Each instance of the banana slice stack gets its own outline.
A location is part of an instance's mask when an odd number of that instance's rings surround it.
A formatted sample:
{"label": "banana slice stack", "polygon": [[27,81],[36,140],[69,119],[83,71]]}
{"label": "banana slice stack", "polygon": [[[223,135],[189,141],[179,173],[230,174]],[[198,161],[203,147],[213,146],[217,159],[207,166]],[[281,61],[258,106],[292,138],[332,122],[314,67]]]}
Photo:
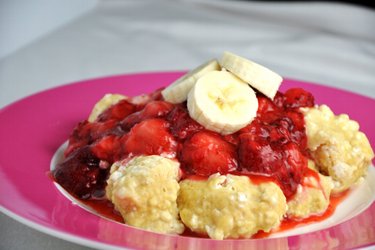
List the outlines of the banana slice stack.
{"label": "banana slice stack", "polygon": [[189,113],[191,117],[206,128],[224,135],[234,133],[247,125],[255,118],[258,107],[258,103],[255,92],[252,87],[271,99],[273,99],[282,81],[282,77],[270,70],[249,60],[229,52],[225,52],[220,62],[214,59],[199,66],[185,75],[178,79],[161,92],[165,100],[172,103],[180,103],[186,101]]}
{"label": "banana slice stack", "polygon": [[282,81],[282,77],[276,73],[261,65],[229,52],[224,52],[221,62],[221,66],[234,74],[241,79],[246,82],[252,87],[256,89],[263,94],[271,99],[273,99],[276,93],[279,88]]}

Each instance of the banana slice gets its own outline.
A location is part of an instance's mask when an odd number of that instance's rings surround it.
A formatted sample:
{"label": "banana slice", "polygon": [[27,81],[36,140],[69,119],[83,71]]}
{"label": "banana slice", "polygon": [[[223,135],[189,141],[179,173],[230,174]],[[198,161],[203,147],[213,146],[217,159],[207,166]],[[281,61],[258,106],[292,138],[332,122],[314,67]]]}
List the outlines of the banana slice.
{"label": "banana slice", "polygon": [[283,80],[281,76],[265,67],[258,64],[249,60],[229,52],[224,52],[223,56],[220,63],[222,67],[233,73],[251,86],[259,91],[271,99],[273,99],[282,81]]}
{"label": "banana slice", "polygon": [[199,78],[206,73],[215,70],[221,70],[220,66],[217,60],[213,59],[199,66],[181,77],[174,82],[162,91],[162,94],[165,100],[172,103],[181,103],[187,100],[187,96],[189,92]]}
{"label": "banana slice", "polygon": [[188,95],[187,105],[190,116],[207,129],[223,134],[230,134],[235,132],[244,127],[254,119],[258,108],[258,102],[255,94],[249,85],[231,73],[226,71],[213,71],[207,73],[198,80]]}
{"label": "banana slice", "polygon": [[128,97],[125,96],[120,94],[107,94],[103,96],[103,98],[98,101],[95,105],[89,116],[88,121],[90,122],[94,122],[100,114],[106,110],[106,109],[124,99]]}

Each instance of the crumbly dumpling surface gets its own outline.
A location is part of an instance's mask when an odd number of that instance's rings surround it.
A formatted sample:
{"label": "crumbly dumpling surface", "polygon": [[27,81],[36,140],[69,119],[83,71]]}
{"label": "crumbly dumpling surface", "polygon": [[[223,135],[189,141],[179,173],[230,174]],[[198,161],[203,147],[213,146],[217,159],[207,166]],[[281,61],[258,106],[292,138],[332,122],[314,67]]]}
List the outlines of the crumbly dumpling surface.
{"label": "crumbly dumpling surface", "polygon": [[249,238],[260,230],[268,232],[272,229],[278,227],[287,209],[286,199],[281,190],[275,183],[268,182],[257,185],[253,184],[248,177],[243,176],[213,174],[206,180],[192,180],[186,179],[180,182],[180,193],[178,199],[178,204],[180,211],[180,216],[185,225],[193,231],[206,235],[214,239],[237,238]]}
{"label": "crumbly dumpling surface", "polygon": [[343,114],[335,116],[329,107],[325,105],[321,105],[313,108],[302,108],[305,116],[306,131],[308,142],[308,147],[315,162],[320,172],[332,177],[334,184],[333,193],[341,192],[349,188],[365,175],[374,155],[369,142],[365,134],[359,131],[359,125],[356,121],[350,120],[346,114]]}
{"label": "crumbly dumpling surface", "polygon": [[126,224],[156,232],[164,233],[179,234],[184,231],[184,227],[179,218],[177,205],[176,201],[179,190],[179,163],[175,161],[159,156],[153,155],[151,156],[140,156],[134,158],[126,164],[116,163],[111,167],[111,172],[106,189],[106,196],[114,203],[115,207],[122,215]]}
{"label": "crumbly dumpling surface", "polygon": [[298,185],[297,191],[293,198],[289,200],[287,204],[288,208],[287,213],[289,217],[298,218],[304,218],[308,217],[312,215],[318,215],[324,213],[328,207],[330,202],[330,197],[331,191],[333,187],[333,182],[331,177],[322,175],[314,169],[314,163],[309,160],[309,166],[315,173],[314,175],[304,176],[302,183]]}

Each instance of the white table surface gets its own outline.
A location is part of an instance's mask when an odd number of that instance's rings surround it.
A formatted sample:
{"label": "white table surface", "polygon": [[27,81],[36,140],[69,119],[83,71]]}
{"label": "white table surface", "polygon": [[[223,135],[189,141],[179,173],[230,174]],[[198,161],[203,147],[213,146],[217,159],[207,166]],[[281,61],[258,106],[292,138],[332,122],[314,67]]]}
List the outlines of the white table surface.
{"label": "white table surface", "polygon": [[[322,84],[344,89],[375,98],[375,10],[346,4],[312,3],[286,3],[212,0],[158,1],[149,0],[119,1],[104,0],[97,3],[94,8],[89,3],[86,11],[76,11],[77,15],[71,15],[70,21],[66,22],[69,11],[61,12],[60,7],[48,10],[50,15],[44,15],[45,22],[56,19],[56,15],[61,15],[64,21],[59,22],[45,34],[41,32],[33,36],[32,42],[22,42],[20,48],[10,46],[0,57],[0,108],[33,93],[63,84],[89,78],[117,74],[152,71],[188,70],[211,58],[220,56],[223,51],[229,50],[265,65],[284,76]],[[0,249],[87,249],[87,248],[41,233],[0,214]],[[35,11],[42,6],[40,1],[35,1],[35,5],[29,5],[29,11]],[[19,15],[23,23],[32,22],[23,16]],[[65,8],[75,9],[71,0]],[[1,33],[0,40],[7,39]]]}

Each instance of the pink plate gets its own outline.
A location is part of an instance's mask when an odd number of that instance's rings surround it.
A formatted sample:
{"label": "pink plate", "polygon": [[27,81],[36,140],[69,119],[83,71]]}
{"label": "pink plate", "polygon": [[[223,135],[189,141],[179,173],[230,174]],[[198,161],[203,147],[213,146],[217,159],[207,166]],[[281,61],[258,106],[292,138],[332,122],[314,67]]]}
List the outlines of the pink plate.
{"label": "pink plate", "polygon": [[[58,147],[65,141],[76,124],[87,117],[96,101],[106,93],[121,93],[131,96],[149,92],[167,85],[180,76],[183,72],[172,72],[168,73],[155,73],[124,75],[84,81],[55,88],[30,96],[4,108],[0,112],[0,210],[23,223],[51,235],[88,246],[110,249],[131,248],[154,249],[238,249],[246,249],[255,248],[260,249],[309,248],[314,245],[318,248],[351,248],[375,244],[375,204],[357,216],[338,225],[322,230],[294,236],[252,240],[226,240],[222,241],[160,234],[144,231],[99,217],[86,211],[73,203],[60,193],[48,175],[51,159]],[[346,113],[361,124],[361,130],[366,133],[373,147],[375,143],[375,120],[372,114],[375,107],[375,100],[351,93],[336,89],[294,80],[284,80],[282,90],[297,86],[304,88],[314,94],[317,103],[326,103],[337,113]]]}

